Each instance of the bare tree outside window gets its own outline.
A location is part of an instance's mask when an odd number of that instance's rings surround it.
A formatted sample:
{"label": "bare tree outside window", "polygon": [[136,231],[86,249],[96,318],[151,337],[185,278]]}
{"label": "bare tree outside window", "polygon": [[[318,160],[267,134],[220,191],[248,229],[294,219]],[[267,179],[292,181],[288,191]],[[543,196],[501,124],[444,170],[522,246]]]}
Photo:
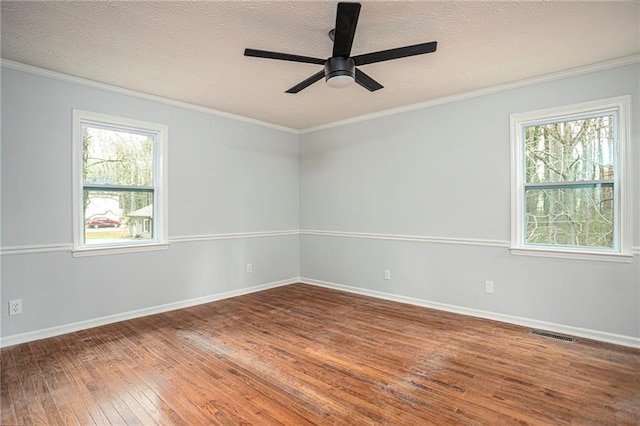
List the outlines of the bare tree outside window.
{"label": "bare tree outside window", "polygon": [[631,226],[632,210],[630,168],[631,95],[613,97],[510,114],[511,182],[511,235],[510,250],[512,254],[570,259],[621,262],[629,262],[633,260]]}
{"label": "bare tree outside window", "polygon": [[615,145],[614,141],[615,117],[612,113],[592,117],[534,125],[524,127],[525,159],[525,212],[526,244],[613,248],[615,220],[614,187]]}

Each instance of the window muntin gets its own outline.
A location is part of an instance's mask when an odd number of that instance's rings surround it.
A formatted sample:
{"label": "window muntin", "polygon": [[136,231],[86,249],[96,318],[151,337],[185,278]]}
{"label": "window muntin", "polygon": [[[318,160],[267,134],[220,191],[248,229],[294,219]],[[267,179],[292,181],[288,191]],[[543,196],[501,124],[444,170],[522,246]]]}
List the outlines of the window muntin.
{"label": "window muntin", "polygon": [[555,252],[579,252],[613,254],[627,254],[629,250],[626,222],[628,214],[625,187],[625,159],[629,96],[548,110],[512,115],[512,251],[517,253],[520,249]]}
{"label": "window muntin", "polygon": [[166,242],[165,186],[164,175],[166,158],[163,154],[166,141],[166,126],[81,111],[74,111],[75,176],[74,187],[74,249],[78,251],[87,250],[129,248],[156,245]]}

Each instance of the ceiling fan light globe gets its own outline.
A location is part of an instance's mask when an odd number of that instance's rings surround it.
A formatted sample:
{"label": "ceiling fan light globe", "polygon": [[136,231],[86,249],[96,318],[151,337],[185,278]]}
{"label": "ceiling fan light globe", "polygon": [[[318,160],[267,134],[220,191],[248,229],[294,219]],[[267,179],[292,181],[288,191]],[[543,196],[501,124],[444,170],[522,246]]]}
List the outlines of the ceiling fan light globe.
{"label": "ceiling fan light globe", "polygon": [[335,88],[343,88],[353,84],[355,80],[353,76],[349,75],[334,75],[326,80],[326,82],[330,87]]}

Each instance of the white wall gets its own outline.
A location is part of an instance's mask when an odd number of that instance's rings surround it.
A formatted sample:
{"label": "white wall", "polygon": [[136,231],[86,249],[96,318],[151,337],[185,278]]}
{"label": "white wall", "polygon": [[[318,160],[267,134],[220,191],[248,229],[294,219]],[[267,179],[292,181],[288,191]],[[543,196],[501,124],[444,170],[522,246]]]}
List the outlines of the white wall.
{"label": "white wall", "polygon": [[[280,130],[61,80],[2,68],[1,203],[2,210],[1,335],[4,343],[37,337],[44,328],[62,331],[80,322],[81,326],[147,311],[157,307],[241,292],[258,285],[272,285],[287,281],[295,281],[299,274],[299,135]],[[73,258],[70,251],[72,241],[71,160],[72,112],[74,108],[167,124],[169,128],[169,249],[152,252]],[[22,315],[8,317],[7,301],[22,298],[24,311]],[[250,234],[270,233],[275,235],[219,238],[228,234]],[[253,273],[246,274],[246,265],[253,262]]]}
{"label": "white wall", "polygon": [[[639,68],[637,64],[461,100],[304,134],[301,139],[301,274],[304,281],[331,286],[344,286],[354,291],[405,299],[491,317],[567,329],[584,334],[640,346],[640,195]],[[509,114],[615,96],[632,94],[632,165],[636,172],[634,179],[634,243],[636,254],[631,264],[512,256],[508,249],[510,237],[510,189]],[[495,281],[495,294],[484,294],[484,280]],[[392,280],[383,280],[383,269],[391,269]],[[400,236],[415,237],[415,241],[403,240]]]}
{"label": "white wall", "polygon": [[[196,303],[302,278],[304,281],[516,322],[531,323],[640,347],[640,224],[639,65],[634,65],[438,105],[302,135],[6,68],[2,72],[1,233],[0,344],[8,344],[191,303]],[[511,255],[507,247],[510,236],[509,114],[625,94],[632,94],[634,193],[634,260],[629,264],[536,258]],[[74,259],[71,255],[71,110],[75,108],[168,124],[169,128],[169,250]],[[7,300],[23,299],[25,314],[8,317]],[[496,293],[484,294],[484,280],[494,280]],[[383,269],[391,269],[391,280],[383,280]],[[253,262],[254,273],[246,274],[245,265]]]}

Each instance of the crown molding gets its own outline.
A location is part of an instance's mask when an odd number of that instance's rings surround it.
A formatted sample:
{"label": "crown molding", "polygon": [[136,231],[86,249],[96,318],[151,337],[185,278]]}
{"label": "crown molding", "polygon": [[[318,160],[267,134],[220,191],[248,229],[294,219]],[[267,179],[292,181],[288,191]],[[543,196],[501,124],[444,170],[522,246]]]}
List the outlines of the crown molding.
{"label": "crown molding", "polygon": [[163,97],[103,83],[12,61],[0,57],[0,66],[10,69],[108,91],[181,108],[269,128],[294,134],[304,134],[402,113],[448,103],[477,97],[562,79],[615,68],[632,64],[640,63],[640,54],[633,55],[553,73],[453,95],[360,116],[302,129],[296,129],[242,116]]}
{"label": "crown molding", "polygon": [[300,130],[300,134],[305,134],[375,119],[443,104],[474,98],[506,91],[577,76],[620,67],[637,63],[640,63],[640,54],[633,55],[553,73],[471,91],[395,108],[316,126]]}
{"label": "crown molding", "polygon": [[300,134],[299,130],[284,126],[278,125],[247,117],[193,104],[134,90],[124,88],[79,77],[45,69],[17,62],[2,58],[0,58],[0,66],[5,68],[32,74],[57,80],[76,84],[87,87],[104,90],[110,92],[181,108],[242,122],[246,123],[295,134]]}

